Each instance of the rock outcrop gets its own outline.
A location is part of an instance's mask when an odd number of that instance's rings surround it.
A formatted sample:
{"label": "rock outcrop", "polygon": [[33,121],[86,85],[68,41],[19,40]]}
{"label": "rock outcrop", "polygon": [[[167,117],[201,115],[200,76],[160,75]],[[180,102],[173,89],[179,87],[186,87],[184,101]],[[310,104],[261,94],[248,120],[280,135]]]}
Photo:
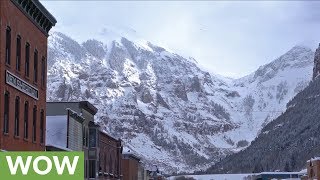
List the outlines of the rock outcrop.
{"label": "rock outcrop", "polygon": [[320,44],[319,42],[319,47],[317,49],[315,53],[314,62],[313,77],[314,80],[320,73]]}

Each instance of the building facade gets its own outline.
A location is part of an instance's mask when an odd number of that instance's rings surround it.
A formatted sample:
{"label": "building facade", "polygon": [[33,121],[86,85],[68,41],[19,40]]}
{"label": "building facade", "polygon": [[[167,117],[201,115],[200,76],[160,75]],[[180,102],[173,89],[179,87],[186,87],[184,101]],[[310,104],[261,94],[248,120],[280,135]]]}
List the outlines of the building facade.
{"label": "building facade", "polygon": [[320,159],[319,157],[317,158],[312,159],[307,162],[307,179],[318,180],[320,179]]}
{"label": "building facade", "polygon": [[138,180],[139,174],[139,170],[140,158],[137,156],[131,153],[123,153],[122,156],[121,169],[123,177],[124,180]]}
{"label": "building facade", "polygon": [[2,132],[0,134],[0,150],[13,151],[21,150],[28,151],[40,151],[45,150],[45,119],[46,109],[47,49],[47,39],[49,30],[55,25],[56,21],[54,17],[45,9],[39,1],[35,0],[8,0],[4,1],[0,1],[0,90],[1,94],[0,99],[0,128]]}
{"label": "building facade", "polygon": [[[91,104],[87,101],[82,101],[78,102],[47,102],[47,116],[48,120],[47,127],[48,131],[47,140],[48,138],[47,148],[50,148],[52,150],[58,149],[76,151],[84,151],[85,167],[85,179],[97,179],[99,170],[99,154],[100,150],[99,145],[99,126],[94,123],[94,116],[97,112],[97,109]],[[57,129],[51,131],[49,129]]]}
{"label": "building facade", "polygon": [[119,138],[118,140],[112,137],[105,133],[100,131],[99,141],[100,145],[99,144],[100,149],[99,158],[99,179],[119,179],[122,177],[121,172],[121,166],[122,148],[121,141]]}
{"label": "building facade", "polygon": [[[49,151],[82,151],[82,143],[83,139],[82,134],[82,128],[84,120],[82,116],[73,110],[68,108],[63,111],[59,112],[51,113],[52,111],[46,116],[46,150]],[[48,103],[47,108],[51,109],[51,103]]]}

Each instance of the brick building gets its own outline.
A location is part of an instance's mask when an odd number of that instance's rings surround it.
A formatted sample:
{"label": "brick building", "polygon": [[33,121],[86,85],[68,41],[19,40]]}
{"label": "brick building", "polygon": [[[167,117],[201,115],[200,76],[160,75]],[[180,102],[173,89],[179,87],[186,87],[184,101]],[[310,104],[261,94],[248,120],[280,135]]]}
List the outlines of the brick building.
{"label": "brick building", "polygon": [[1,94],[0,99],[0,149],[9,151],[24,150],[36,150],[38,151],[45,150],[45,123],[46,106],[47,52],[47,40],[49,31],[56,22],[55,18],[48,12],[38,0],[8,0],[4,1],[0,1],[0,90]]}
{"label": "brick building", "polygon": [[121,166],[122,148],[121,141],[119,138],[118,140],[110,136],[105,133],[100,131],[99,141],[100,145],[99,144],[100,149],[99,160],[99,179],[119,179],[122,177],[121,172]]}

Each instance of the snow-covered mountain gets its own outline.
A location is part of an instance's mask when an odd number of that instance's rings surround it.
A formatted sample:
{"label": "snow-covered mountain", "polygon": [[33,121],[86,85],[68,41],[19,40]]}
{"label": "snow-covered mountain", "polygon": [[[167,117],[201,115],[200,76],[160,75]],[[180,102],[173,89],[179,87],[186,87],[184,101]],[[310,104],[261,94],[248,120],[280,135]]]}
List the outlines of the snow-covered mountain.
{"label": "snow-covered mountain", "polygon": [[317,75],[318,69],[318,60],[320,56],[318,48],[315,54],[315,59],[314,78],[305,89],[300,92],[291,100],[287,104],[287,110],[278,117],[264,127],[259,135],[252,141],[250,146],[239,152],[231,155],[207,169],[206,173],[252,173],[280,171],[290,172],[305,169],[306,163],[309,160],[320,155],[320,134],[318,133],[320,128],[320,120],[319,116],[320,110],[320,96],[319,92],[320,86],[320,79]]}
{"label": "snow-covered mountain", "polygon": [[108,133],[123,140],[127,150],[135,152],[143,158],[146,165],[156,164],[166,172],[189,171],[204,169],[227,155],[240,150],[248,145],[257,135],[261,128],[284,111],[289,100],[306,86],[311,79],[314,52],[306,47],[297,46],[269,64],[262,66],[255,72],[245,77],[235,80],[223,77],[201,70],[193,58],[186,58],[150,43],[146,41],[121,37],[114,40],[103,38],[105,34],[100,35],[99,40],[89,40],[81,44],[61,33],[55,32],[49,37],[48,60],[48,88],[47,93],[48,101],[70,101],[87,100],[94,104],[99,110],[96,119]]}

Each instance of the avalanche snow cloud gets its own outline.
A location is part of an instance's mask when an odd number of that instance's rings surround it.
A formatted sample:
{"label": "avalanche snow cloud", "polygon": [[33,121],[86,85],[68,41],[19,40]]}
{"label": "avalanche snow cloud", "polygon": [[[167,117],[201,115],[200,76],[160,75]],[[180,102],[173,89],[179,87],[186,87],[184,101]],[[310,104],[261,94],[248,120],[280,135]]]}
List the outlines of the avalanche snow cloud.
{"label": "avalanche snow cloud", "polygon": [[305,87],[311,79],[312,73],[314,52],[307,48],[299,46],[294,47],[285,54],[272,62],[261,67],[253,73],[245,77],[238,79],[225,78],[218,75],[201,70],[193,58],[186,58],[150,43],[134,38],[124,37],[92,39],[80,44],[71,38],[59,32],[53,32],[49,39],[48,58],[48,84],[47,95],[48,101],[71,101],[88,100],[99,109],[96,119],[105,131],[124,141],[125,149],[136,153],[143,158],[144,162],[147,166],[155,164],[168,173],[186,171],[202,170],[219,161],[227,155],[238,151],[248,146],[264,126],[285,111],[287,102]]}

